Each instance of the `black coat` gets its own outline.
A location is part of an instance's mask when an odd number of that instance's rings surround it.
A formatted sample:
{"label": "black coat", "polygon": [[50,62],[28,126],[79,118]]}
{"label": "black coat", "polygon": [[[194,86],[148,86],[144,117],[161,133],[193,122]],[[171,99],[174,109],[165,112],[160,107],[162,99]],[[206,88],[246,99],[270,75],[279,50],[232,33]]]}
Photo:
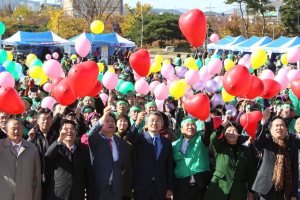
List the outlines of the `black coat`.
{"label": "black coat", "polygon": [[3,129],[0,129],[0,139],[4,139],[7,138],[7,134],[6,133],[1,130]]}
{"label": "black coat", "polygon": [[92,170],[91,163],[88,150],[82,146],[78,144],[75,145],[75,149],[72,155],[67,146],[63,143],[59,146],[55,141],[48,149],[46,153],[47,158],[51,160],[53,172],[53,176],[46,196],[46,200],[81,200],[85,199],[85,188],[87,195],[87,200],[93,200],[94,198],[93,172]]}

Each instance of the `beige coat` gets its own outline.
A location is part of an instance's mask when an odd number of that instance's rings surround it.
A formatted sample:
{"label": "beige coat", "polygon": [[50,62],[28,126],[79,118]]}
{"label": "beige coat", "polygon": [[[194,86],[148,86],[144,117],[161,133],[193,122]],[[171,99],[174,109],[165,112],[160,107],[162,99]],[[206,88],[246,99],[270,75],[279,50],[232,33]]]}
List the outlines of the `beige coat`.
{"label": "beige coat", "polygon": [[0,140],[0,199],[5,200],[41,200],[41,183],[40,160],[38,152],[36,147],[32,144],[26,140],[22,139],[22,145],[17,156],[13,146],[10,139],[6,138]]}

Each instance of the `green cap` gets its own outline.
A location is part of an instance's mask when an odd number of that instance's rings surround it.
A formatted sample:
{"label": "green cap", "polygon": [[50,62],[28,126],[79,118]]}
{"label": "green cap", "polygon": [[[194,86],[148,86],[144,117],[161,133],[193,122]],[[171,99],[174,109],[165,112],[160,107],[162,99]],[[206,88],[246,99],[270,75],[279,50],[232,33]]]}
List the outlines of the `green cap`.
{"label": "green cap", "polygon": [[130,108],[130,112],[133,111],[140,111],[141,113],[142,109],[142,108],[138,106],[134,106]]}
{"label": "green cap", "polygon": [[184,119],[181,123],[181,127],[185,126],[183,125],[186,124],[187,122],[191,122],[195,123],[195,121],[191,118],[188,118]]}
{"label": "green cap", "polygon": [[136,94],[135,91],[131,90],[127,92],[127,96],[129,94]]}
{"label": "green cap", "polygon": [[90,97],[86,96],[83,100],[84,102],[86,99],[90,99],[94,101],[92,102],[95,102],[95,99],[92,97]]}
{"label": "green cap", "polygon": [[145,104],[145,108],[147,108],[152,105],[157,106],[156,103],[157,102],[152,102],[154,101],[150,102],[149,102]]}
{"label": "green cap", "polygon": [[128,108],[129,105],[126,101],[122,100],[118,100],[120,101],[117,101],[116,105],[118,106],[120,104],[125,104]]}

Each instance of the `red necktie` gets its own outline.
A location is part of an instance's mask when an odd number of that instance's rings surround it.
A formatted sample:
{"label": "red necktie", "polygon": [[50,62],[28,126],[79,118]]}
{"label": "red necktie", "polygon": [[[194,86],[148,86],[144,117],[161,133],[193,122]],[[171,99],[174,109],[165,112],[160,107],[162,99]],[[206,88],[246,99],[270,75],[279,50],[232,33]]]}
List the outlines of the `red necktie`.
{"label": "red necktie", "polygon": [[17,150],[19,146],[18,145],[14,145],[14,148],[17,155],[18,155],[18,151]]}
{"label": "red necktie", "polygon": [[111,151],[113,155],[113,150],[112,146],[111,142],[112,144],[112,139],[109,139],[109,143],[111,150]]}
{"label": "red necktie", "polygon": [[73,148],[71,147],[69,147],[70,152],[72,153]]}

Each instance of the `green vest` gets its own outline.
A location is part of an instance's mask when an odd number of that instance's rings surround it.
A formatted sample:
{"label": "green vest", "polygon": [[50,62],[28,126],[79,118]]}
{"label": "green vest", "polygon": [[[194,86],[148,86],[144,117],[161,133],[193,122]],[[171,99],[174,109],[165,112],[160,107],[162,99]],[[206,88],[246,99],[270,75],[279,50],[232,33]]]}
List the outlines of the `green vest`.
{"label": "green vest", "polygon": [[176,57],[175,60],[175,64],[176,66],[180,66],[181,64],[181,58],[180,57]]}
{"label": "green vest", "polygon": [[[145,120],[143,120],[140,125],[139,128],[138,132],[141,132],[143,128],[145,125]],[[134,122],[129,116],[130,120],[131,126],[136,123],[135,122],[135,120]]]}
{"label": "green vest", "polygon": [[186,155],[180,152],[180,149],[182,145],[183,139],[183,135],[180,136],[179,140],[173,142],[172,144],[174,161],[176,162],[176,166],[174,171],[176,179],[183,178],[199,173],[199,172],[210,171],[209,159],[208,154],[208,147],[207,147],[203,144],[201,135],[201,131],[198,131],[196,135],[191,139],[187,148]]}
{"label": "green vest", "polygon": [[293,90],[289,90],[289,98],[291,101],[294,107],[295,112],[295,116],[300,116],[300,102],[297,96],[295,96],[295,94],[291,91]]}

